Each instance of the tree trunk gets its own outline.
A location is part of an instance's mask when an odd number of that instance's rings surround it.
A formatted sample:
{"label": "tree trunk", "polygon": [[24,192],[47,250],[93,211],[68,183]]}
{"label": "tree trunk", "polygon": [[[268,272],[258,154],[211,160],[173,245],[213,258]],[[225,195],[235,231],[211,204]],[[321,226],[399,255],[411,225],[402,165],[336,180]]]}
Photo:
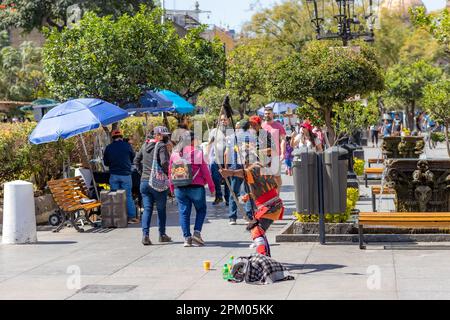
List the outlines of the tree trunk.
{"label": "tree trunk", "polygon": [[332,146],[334,145],[336,140],[336,136],[335,131],[332,125],[332,120],[331,115],[332,111],[332,107],[325,107],[323,111],[324,113],[325,122],[327,129],[328,135],[328,139],[331,147]]}
{"label": "tree trunk", "polygon": [[411,102],[411,108],[408,113],[407,115],[408,123],[408,127],[411,132],[415,131],[415,124],[414,120],[415,108],[416,101],[414,100],[412,101]]}
{"label": "tree trunk", "polygon": [[446,145],[449,158],[450,156],[450,148],[449,131],[449,125],[450,123],[448,122],[446,122],[445,127],[445,135]]}

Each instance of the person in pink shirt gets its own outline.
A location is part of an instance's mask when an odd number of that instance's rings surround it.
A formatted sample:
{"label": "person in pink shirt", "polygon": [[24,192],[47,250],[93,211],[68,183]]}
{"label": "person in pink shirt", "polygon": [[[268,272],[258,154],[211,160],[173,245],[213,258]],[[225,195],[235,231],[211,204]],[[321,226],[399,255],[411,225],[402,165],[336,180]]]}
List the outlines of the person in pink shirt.
{"label": "person in pink shirt", "polygon": [[[202,227],[206,216],[207,210],[205,184],[207,184],[210,191],[213,196],[215,195],[215,188],[214,183],[202,150],[195,147],[195,137],[192,131],[189,137],[180,142],[174,149],[170,158],[169,167],[169,183],[170,189],[176,198],[179,211],[179,220],[185,240],[184,247],[191,247],[193,242],[199,246],[203,246],[205,243],[201,236]],[[192,172],[192,180],[188,185],[178,186],[174,185],[172,169],[173,171],[174,163],[179,163],[180,157],[191,164]],[[196,208],[196,216],[193,236],[190,231],[190,221],[192,205]]]}
{"label": "person in pink shirt", "polygon": [[282,184],[281,173],[281,163],[284,158],[286,146],[286,132],[283,125],[280,122],[274,121],[274,115],[272,107],[266,107],[264,110],[264,120],[265,120],[262,124],[262,128],[270,133],[274,142],[276,148],[276,152],[272,152],[271,161],[271,169],[277,183],[279,192]]}

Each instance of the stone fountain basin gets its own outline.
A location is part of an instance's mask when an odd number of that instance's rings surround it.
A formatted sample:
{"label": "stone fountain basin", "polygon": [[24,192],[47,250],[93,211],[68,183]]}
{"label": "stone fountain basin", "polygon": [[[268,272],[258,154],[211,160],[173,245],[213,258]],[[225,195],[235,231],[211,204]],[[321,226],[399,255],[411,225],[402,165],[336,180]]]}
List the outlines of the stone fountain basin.
{"label": "stone fountain basin", "polygon": [[[369,242],[450,242],[450,230],[442,230],[430,228],[421,228],[413,229],[409,228],[383,227],[368,227],[364,229],[364,238]],[[296,221],[291,221],[276,237],[276,242],[319,242],[319,223],[303,223]],[[358,227],[356,223],[326,223],[326,241],[333,243],[359,243]]]}

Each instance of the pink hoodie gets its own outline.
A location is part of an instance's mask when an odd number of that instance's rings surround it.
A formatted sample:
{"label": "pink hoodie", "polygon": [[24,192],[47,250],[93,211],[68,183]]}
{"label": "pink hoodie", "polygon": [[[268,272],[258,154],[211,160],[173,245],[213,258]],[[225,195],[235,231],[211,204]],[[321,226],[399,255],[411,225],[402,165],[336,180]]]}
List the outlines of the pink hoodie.
{"label": "pink hoodie", "polygon": [[[206,183],[211,193],[215,193],[215,186],[213,181],[206,161],[205,160],[202,150],[197,149],[192,146],[187,146],[183,148],[183,158],[190,159],[192,164],[192,173],[195,177],[191,185],[199,185],[204,186]],[[173,194],[174,190],[174,186],[172,182],[170,173],[172,169],[172,165],[175,160],[181,156],[178,152],[173,152],[170,158],[169,169],[169,183],[170,189]]]}

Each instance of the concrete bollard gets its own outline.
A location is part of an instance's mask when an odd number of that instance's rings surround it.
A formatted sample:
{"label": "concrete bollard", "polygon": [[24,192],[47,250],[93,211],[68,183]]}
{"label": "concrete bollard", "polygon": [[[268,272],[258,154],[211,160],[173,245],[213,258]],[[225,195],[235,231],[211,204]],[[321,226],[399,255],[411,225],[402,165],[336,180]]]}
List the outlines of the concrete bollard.
{"label": "concrete bollard", "polygon": [[24,181],[13,181],[4,184],[4,197],[3,220],[3,227],[2,244],[18,244],[33,243],[37,242],[36,223],[34,196],[32,183]]}

